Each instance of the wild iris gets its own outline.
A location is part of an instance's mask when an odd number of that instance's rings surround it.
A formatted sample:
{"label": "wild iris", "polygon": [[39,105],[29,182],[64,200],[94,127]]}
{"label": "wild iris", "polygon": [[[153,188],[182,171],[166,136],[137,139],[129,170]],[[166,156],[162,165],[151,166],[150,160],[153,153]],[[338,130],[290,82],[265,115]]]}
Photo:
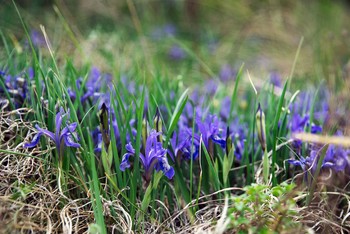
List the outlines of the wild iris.
{"label": "wild iris", "polygon": [[[26,148],[32,148],[36,146],[39,142],[41,136],[44,135],[52,140],[55,144],[61,158],[63,156],[64,148],[65,146],[69,147],[78,148],[80,147],[80,144],[75,142],[75,139],[78,139],[77,134],[75,131],[77,127],[77,123],[76,122],[72,123],[68,123],[69,115],[69,109],[65,114],[63,108],[61,107],[59,112],[56,114],[55,121],[55,132],[51,132],[51,131],[40,128],[38,124],[35,126],[38,131],[30,143],[25,143],[24,146]],[[65,116],[66,118],[66,125],[68,125],[61,130],[62,122]]]}
{"label": "wild iris", "polygon": [[[143,155],[140,151],[140,160],[145,170],[144,175],[145,181],[149,181],[151,177],[151,174],[154,168],[158,171],[160,170],[163,171],[164,175],[170,179],[172,179],[175,173],[174,169],[169,164],[166,156],[167,150],[163,148],[161,143],[158,140],[158,136],[160,136],[160,133],[155,131],[156,130],[151,130],[146,140],[145,148],[145,152]],[[130,168],[130,164],[129,159],[131,156],[135,156],[135,150],[130,141],[126,146],[127,153],[124,154],[120,166],[120,171],[125,171],[126,168]]]}

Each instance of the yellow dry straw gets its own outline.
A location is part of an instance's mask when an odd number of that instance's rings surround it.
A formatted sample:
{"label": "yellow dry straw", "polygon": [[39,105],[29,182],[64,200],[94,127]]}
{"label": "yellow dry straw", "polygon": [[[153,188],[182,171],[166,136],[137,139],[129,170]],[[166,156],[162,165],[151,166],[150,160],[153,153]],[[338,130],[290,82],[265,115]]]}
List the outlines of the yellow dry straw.
{"label": "yellow dry straw", "polygon": [[295,133],[294,135],[293,133],[293,138],[307,142],[322,144],[329,144],[338,145],[346,147],[350,147],[350,137],[342,136],[329,136],[319,135],[308,133]]}

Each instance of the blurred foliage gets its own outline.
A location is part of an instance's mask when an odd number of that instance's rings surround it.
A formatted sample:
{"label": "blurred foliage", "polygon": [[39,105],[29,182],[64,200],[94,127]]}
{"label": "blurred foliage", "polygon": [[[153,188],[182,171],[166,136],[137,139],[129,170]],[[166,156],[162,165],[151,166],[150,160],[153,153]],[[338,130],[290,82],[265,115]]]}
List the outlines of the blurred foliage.
{"label": "blurred foliage", "polygon": [[[170,23],[177,27],[176,40],[180,40],[195,55],[194,62],[189,63],[187,73],[196,79],[203,76],[203,69],[198,67],[198,59],[202,60],[215,74],[224,63],[239,67],[243,62],[248,70],[260,78],[264,78],[270,71],[278,71],[285,77],[290,74],[299,42],[304,38],[295,72],[296,77],[302,80],[309,80],[318,83],[322,80],[327,80],[329,86],[335,89],[343,88],[346,83],[342,79],[350,58],[350,49],[347,43],[350,38],[350,6],[349,1],[332,1],[328,0],[314,1],[283,1],[271,0],[259,1],[255,0],[245,1],[186,0],[182,1],[168,0],[135,0],[115,1],[109,0],[97,1],[87,0],[25,1],[16,1],[28,26],[38,30],[40,23],[44,25],[53,43],[62,55],[71,54],[77,46],[67,31],[66,23],[85,52],[83,57],[80,53],[76,58],[87,57],[93,52],[92,58],[100,58],[90,62],[105,65],[107,60],[110,64],[105,68],[112,69],[117,61],[111,62],[109,52],[120,55],[116,59],[135,60],[140,56],[147,60],[155,54],[164,54],[164,49],[169,47],[170,42],[160,44],[149,36],[154,28]],[[11,1],[1,1],[0,18],[1,30],[15,40],[22,40],[23,31]],[[204,53],[203,50],[211,43],[215,45],[215,53]],[[140,35],[145,35],[146,39],[141,47],[135,44],[140,40]],[[175,65],[176,75],[183,73]],[[162,56],[157,62],[165,60]],[[54,10],[53,6],[57,6],[58,11]],[[192,74],[196,70],[200,74]],[[62,13],[62,19],[57,15]]]}

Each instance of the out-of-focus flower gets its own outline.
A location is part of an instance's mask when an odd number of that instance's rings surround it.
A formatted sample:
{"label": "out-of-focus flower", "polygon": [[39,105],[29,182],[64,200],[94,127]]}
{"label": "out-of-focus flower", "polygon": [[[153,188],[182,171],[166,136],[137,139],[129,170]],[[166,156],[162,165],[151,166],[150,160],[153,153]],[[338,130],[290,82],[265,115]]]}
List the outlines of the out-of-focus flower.
{"label": "out-of-focus flower", "polygon": [[219,78],[223,83],[227,83],[227,82],[235,80],[237,74],[236,70],[231,67],[230,65],[226,64],[222,66],[219,72]]}
{"label": "out-of-focus flower", "polygon": [[39,142],[41,136],[44,135],[49,138],[55,143],[56,147],[60,152],[61,155],[62,148],[60,148],[64,146],[78,148],[80,147],[80,144],[75,142],[74,140],[78,139],[77,133],[75,131],[77,126],[76,122],[69,124],[67,119],[67,126],[65,127],[61,130],[62,120],[63,122],[64,117],[70,118],[69,117],[69,110],[65,114],[63,108],[60,108],[60,111],[56,114],[55,123],[55,132],[51,132],[51,131],[40,128],[38,125],[35,126],[38,131],[39,132],[35,135],[30,143],[25,143],[24,146],[26,148],[32,148],[36,146]]}
{"label": "out-of-focus flower", "polygon": [[[350,173],[350,152],[346,150],[341,147],[337,147],[333,145],[329,145],[323,160],[321,164],[321,170],[325,168],[329,168],[337,172],[343,171],[346,173]],[[305,158],[301,156],[299,159],[292,159],[288,160],[289,163],[296,166],[300,166],[305,173],[308,169],[313,174],[317,171],[318,162],[321,157],[322,148],[318,147],[311,150],[309,156]]]}
{"label": "out-of-focus flower", "polygon": [[151,37],[155,40],[159,40],[163,39],[167,37],[171,37],[176,35],[177,30],[175,26],[174,25],[170,23],[160,27],[156,27],[151,33]]}
{"label": "out-of-focus flower", "polygon": [[86,92],[82,95],[81,100],[82,103],[84,103],[89,97],[98,98],[100,95],[102,81],[101,83],[101,74],[99,70],[95,67],[93,67],[90,72],[89,78],[88,79],[85,85],[86,89]]}
{"label": "out-of-focus flower", "polygon": [[325,157],[322,164],[322,167],[327,168],[331,168],[335,170],[336,171],[343,171],[347,168],[348,169],[350,169],[350,163],[349,152],[340,147],[335,147],[334,145],[330,145],[327,150],[326,153]]}
{"label": "out-of-focus flower", "polygon": [[205,84],[204,89],[207,95],[212,96],[214,96],[217,90],[218,86],[217,81],[214,80],[214,79],[211,79],[207,80]]}
{"label": "out-of-focus flower", "polygon": [[[5,96],[5,92],[6,92],[10,95],[11,99],[14,104],[16,108],[18,108],[22,107],[24,102],[29,100],[30,96],[29,94],[28,96],[29,90],[29,86],[33,77],[34,77],[34,73],[33,69],[29,68],[27,73],[22,73],[16,76],[11,76],[13,75],[8,74],[4,71],[1,71],[0,77],[5,85],[5,91],[1,86],[0,89],[0,96]],[[26,77],[27,75],[28,79],[24,77]]]}
{"label": "out-of-focus flower", "polygon": [[[321,171],[328,168],[336,172],[341,172],[346,174],[350,174],[350,150],[345,149],[340,146],[336,146],[331,144],[328,147],[323,158],[320,169]],[[289,159],[288,162],[295,166],[300,166],[304,172],[308,171],[313,175],[315,174],[318,167],[319,161],[323,155],[323,150],[324,146],[316,145],[311,145],[310,148],[311,149],[308,157],[304,158],[301,155],[299,159]],[[339,130],[336,135],[340,136],[344,135]],[[305,180],[308,180],[307,174],[309,173],[305,173]]]}
{"label": "out-of-focus flower", "polygon": [[173,45],[170,49],[168,53],[168,54],[170,58],[177,61],[182,60],[185,58],[186,58],[186,53],[181,47],[177,45]]}
{"label": "out-of-focus flower", "polygon": [[270,80],[271,84],[272,84],[277,87],[281,87],[282,83],[282,79],[280,74],[277,72],[271,72],[270,75]]}
{"label": "out-of-focus flower", "polygon": [[30,34],[30,38],[34,46],[38,47],[42,47],[46,45],[46,42],[44,37],[43,34],[36,30],[31,30]]}
{"label": "out-of-focus flower", "polygon": [[[151,130],[151,131],[147,138],[145,147],[145,152],[143,155],[140,151],[140,161],[145,169],[144,176],[147,182],[149,181],[153,170],[154,169],[163,171],[164,175],[170,179],[172,179],[175,173],[174,169],[169,164],[166,156],[167,150],[163,148],[161,143],[156,140],[160,134],[155,131],[156,130]],[[125,171],[126,168],[130,168],[130,164],[129,160],[131,156],[135,156],[135,150],[130,141],[126,146],[127,153],[124,154],[120,166],[120,171]]]}

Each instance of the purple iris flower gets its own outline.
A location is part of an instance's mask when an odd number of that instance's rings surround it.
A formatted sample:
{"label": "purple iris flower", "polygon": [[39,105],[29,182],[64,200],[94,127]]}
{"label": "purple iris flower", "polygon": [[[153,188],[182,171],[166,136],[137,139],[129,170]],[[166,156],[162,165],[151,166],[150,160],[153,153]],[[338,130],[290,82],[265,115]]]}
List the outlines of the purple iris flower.
{"label": "purple iris flower", "polygon": [[[102,92],[102,88],[104,87],[111,88],[113,77],[109,74],[102,74],[98,68],[94,67],[93,67],[90,72],[88,79],[85,85],[86,89],[86,90],[81,97],[81,102],[83,103],[89,99],[90,98],[92,98],[92,101],[96,102],[101,96],[108,96],[108,94],[103,94]],[[76,83],[77,89],[80,89],[83,79],[79,78]],[[70,93],[71,98],[73,95],[73,98],[75,94],[71,95]]]}
{"label": "purple iris flower", "polygon": [[[25,78],[23,73],[17,76],[14,76],[7,74],[7,76],[5,71],[1,76],[2,79],[4,79],[5,88],[11,97],[12,100],[15,105],[16,108],[21,108],[25,100],[29,98],[28,92],[29,92],[27,79]],[[1,95],[4,91],[1,87],[0,89],[0,93]],[[29,73],[29,79],[31,79],[32,78]]]}
{"label": "purple iris flower", "polygon": [[[68,86],[67,91],[71,100],[74,101],[76,98],[76,93],[77,92],[73,91],[73,89],[69,87]],[[81,88],[81,86],[83,82],[83,78],[81,77],[79,77],[76,81],[76,86],[77,90],[80,90]]]}
{"label": "purple iris flower", "polygon": [[56,114],[55,123],[56,128],[54,132],[40,128],[38,125],[35,126],[38,131],[38,132],[34,137],[30,143],[23,144],[25,148],[32,148],[36,146],[39,142],[41,136],[44,135],[49,138],[55,143],[56,147],[60,152],[60,155],[63,146],[78,148],[80,147],[80,144],[75,142],[76,141],[73,140],[78,139],[77,134],[75,131],[77,126],[76,122],[69,124],[61,130],[61,128],[62,122],[65,116],[69,117],[69,110],[65,114],[63,108],[61,108],[59,112]]}
{"label": "purple iris flower", "polygon": [[209,139],[213,140],[213,141],[218,144],[223,148],[227,147],[226,146],[226,142],[225,138],[220,136],[221,130],[219,126],[220,126],[220,122],[217,116],[209,114],[205,119],[203,122],[199,117],[196,118],[196,122],[199,130],[202,136],[203,141],[206,147],[208,148],[209,143]]}
{"label": "purple iris flower", "polygon": [[[337,172],[344,171],[350,171],[350,167],[349,152],[340,147],[337,147],[333,145],[329,145],[324,158],[321,165],[321,169],[328,168],[332,169]],[[312,174],[316,172],[321,151],[319,147],[316,149],[311,150],[309,157],[304,158],[302,156],[298,159],[292,159],[288,160],[289,163],[296,166],[300,166],[304,172],[310,169]]]}
{"label": "purple iris flower", "polygon": [[340,171],[344,171],[346,169],[344,168],[349,168],[350,166],[349,152],[340,147],[335,147],[334,145],[330,145],[327,150],[326,153],[325,157],[322,164],[322,167],[327,168],[331,168],[338,172]]}
{"label": "purple iris flower", "polygon": [[[229,130],[228,134],[230,134],[234,148],[234,155],[237,160],[241,160],[243,156],[244,152],[246,138],[247,132],[248,127],[246,123],[244,123],[240,122],[239,118],[234,118],[232,122],[229,125]],[[222,132],[221,140],[222,139],[227,139],[227,132]],[[222,129],[226,124],[225,122],[221,122],[220,125]]]}
{"label": "purple iris flower", "polygon": [[305,171],[306,171],[309,165],[308,166],[309,162],[302,156],[300,156],[299,159],[291,159],[287,160],[288,163],[293,165],[296,166],[300,166],[304,172]]}
{"label": "purple iris flower", "polygon": [[134,79],[133,81],[130,77],[129,77],[125,75],[122,75],[121,77],[121,81],[123,85],[128,91],[131,94],[135,95],[138,92],[143,90],[137,89]]}
{"label": "purple iris flower", "polygon": [[223,120],[224,121],[228,121],[230,115],[231,103],[231,98],[227,96],[222,100],[221,104],[222,103],[221,105],[220,116]]}
{"label": "purple iris flower", "polygon": [[95,67],[93,67],[90,72],[89,78],[88,79],[85,85],[87,90],[83,95],[82,94],[81,101],[82,103],[86,101],[89,97],[93,97],[97,98],[100,96],[101,82],[101,73],[99,69]]}
{"label": "purple iris flower", "polygon": [[93,141],[95,146],[94,151],[96,153],[101,153],[102,149],[103,140],[102,136],[102,132],[101,134],[99,127],[94,130],[93,130],[91,134],[92,134]]}
{"label": "purple iris flower", "polygon": [[45,46],[46,44],[45,38],[44,38],[43,34],[36,30],[31,30],[30,37],[32,42],[34,46],[39,47]]}
{"label": "purple iris flower", "polygon": [[210,80],[207,80],[205,84],[204,89],[207,94],[207,95],[212,96],[214,96],[217,90],[218,86],[217,82],[213,79],[208,79]]}
{"label": "purple iris flower", "polygon": [[164,34],[169,37],[174,36],[175,36],[175,35],[177,31],[176,27],[172,24],[169,23],[169,24],[164,25],[163,30]]}
{"label": "purple iris flower", "polygon": [[219,72],[219,78],[223,83],[227,83],[228,81],[233,80],[235,79],[237,74],[236,70],[231,67],[230,65],[226,64],[222,66]]}
{"label": "purple iris flower", "polygon": [[304,131],[305,126],[307,125],[309,120],[309,116],[307,115],[303,116],[303,117],[301,116],[297,113],[296,113],[292,116],[290,124],[290,128],[292,132],[300,132]]}
{"label": "purple iris flower", "polygon": [[234,131],[232,135],[233,137],[233,141],[235,149],[235,154],[234,154],[236,159],[241,160],[243,156],[244,152],[245,143],[246,139],[246,134],[244,133],[244,129],[241,127],[240,126],[238,130],[237,128],[235,133]]}
{"label": "purple iris flower", "polygon": [[187,143],[188,138],[184,132],[179,132],[179,137],[176,131],[175,130],[171,139],[170,138],[170,143],[172,150],[170,151],[168,151],[168,153],[173,161],[175,161],[175,159],[180,153]]}
{"label": "purple iris flower", "polygon": [[[161,170],[167,178],[172,179],[175,173],[174,169],[169,164],[166,156],[167,150],[162,147],[162,143],[157,140],[160,133],[155,131],[156,130],[152,130],[147,138],[145,148],[145,152],[143,155],[140,151],[140,160],[145,170],[144,174],[146,181],[150,181],[151,174],[154,168],[158,171]],[[125,171],[126,168],[130,168],[130,164],[129,160],[131,156],[135,156],[135,150],[130,141],[126,146],[127,153],[124,154],[120,166],[120,171]]]}
{"label": "purple iris flower", "polygon": [[169,37],[175,36],[177,31],[176,27],[172,24],[168,23],[170,24],[163,25],[165,26],[155,28],[151,33],[151,37],[156,40],[160,40],[164,38]]}
{"label": "purple iris flower", "polygon": [[271,72],[270,75],[270,81],[273,85],[277,87],[281,87],[282,85],[282,80],[281,75],[277,72]]}
{"label": "purple iris flower", "polygon": [[[302,116],[296,112],[294,112],[294,113],[291,117],[290,123],[289,126],[291,133],[295,133],[302,132],[304,131],[306,127],[310,126],[310,118],[308,114],[306,114],[303,116]],[[322,127],[313,123],[311,123],[311,125],[310,132],[314,134],[322,132]],[[296,141],[293,141],[293,146],[296,150],[300,150],[302,145],[302,141],[298,140],[294,140]],[[295,105],[293,109],[295,111],[295,110],[297,107],[297,105]]]}
{"label": "purple iris flower", "polygon": [[[197,133],[192,134],[192,128],[187,127],[183,127],[179,130],[179,134],[178,138],[177,143],[176,145],[173,140],[173,142],[171,142],[173,150],[176,152],[180,152],[182,154],[180,154],[184,159],[188,160],[192,159],[195,160],[197,159],[199,155],[200,137]],[[174,155],[177,156],[177,154]]]}
{"label": "purple iris flower", "polygon": [[173,45],[170,49],[168,54],[171,59],[179,61],[180,60],[182,60],[186,57],[186,53],[181,47],[177,45]]}

